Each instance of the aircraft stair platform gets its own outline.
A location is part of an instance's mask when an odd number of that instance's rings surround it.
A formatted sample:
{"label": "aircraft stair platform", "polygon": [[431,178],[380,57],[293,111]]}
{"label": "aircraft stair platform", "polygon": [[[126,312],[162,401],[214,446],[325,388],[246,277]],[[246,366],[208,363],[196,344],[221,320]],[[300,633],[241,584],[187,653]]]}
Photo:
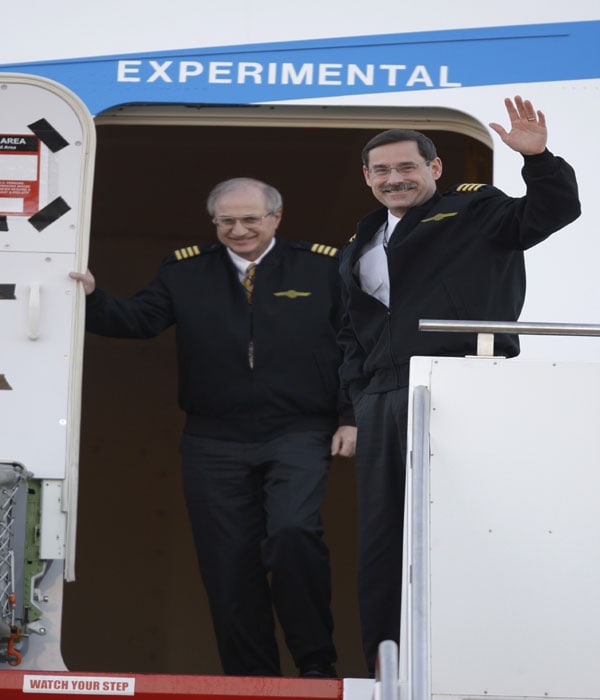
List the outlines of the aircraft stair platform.
{"label": "aircraft stair platform", "polygon": [[[16,670],[12,671],[0,671],[0,699],[24,697],[32,694],[88,697],[93,695],[107,697],[127,696],[142,700],[157,700],[161,698],[181,697],[190,700],[231,700],[242,698],[250,700],[340,700],[344,697],[360,697],[352,692],[344,694],[344,685],[349,682],[343,680],[214,676],[125,674],[87,674],[68,672],[48,672]],[[373,687],[373,681],[359,681],[353,682],[363,689]],[[361,697],[370,698],[368,694]]]}

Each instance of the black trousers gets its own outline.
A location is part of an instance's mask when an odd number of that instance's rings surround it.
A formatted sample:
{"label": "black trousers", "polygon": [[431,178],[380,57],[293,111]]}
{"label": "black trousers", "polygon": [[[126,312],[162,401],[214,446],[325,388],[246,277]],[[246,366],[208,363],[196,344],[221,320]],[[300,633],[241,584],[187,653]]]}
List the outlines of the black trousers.
{"label": "black trousers", "polygon": [[287,645],[297,666],[314,659],[329,663],[337,659],[332,639],[331,586],[328,549],[322,539],[323,529],[320,511],[325,494],[330,458],[330,433],[315,431],[286,434],[265,443],[243,443],[209,439],[184,433],[181,444],[184,491],[202,577],[207,591],[223,672],[233,675],[281,675],[279,655],[274,632],[274,608],[282,627]]}
{"label": "black trousers", "polygon": [[356,457],[358,516],[358,590],[363,648],[369,674],[373,676],[379,642],[390,639],[399,643],[401,603],[403,534],[407,420],[408,408],[408,388],[404,388],[380,394],[361,394],[354,405],[358,431]]}

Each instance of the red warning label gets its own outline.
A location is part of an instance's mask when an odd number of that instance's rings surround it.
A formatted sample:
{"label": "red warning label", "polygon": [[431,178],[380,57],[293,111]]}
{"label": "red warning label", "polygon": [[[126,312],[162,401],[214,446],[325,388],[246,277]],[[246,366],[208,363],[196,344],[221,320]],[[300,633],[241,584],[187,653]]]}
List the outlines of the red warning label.
{"label": "red warning label", "polygon": [[0,215],[25,215],[29,216],[36,213],[39,209],[40,154],[41,142],[37,137],[30,135],[8,134],[0,134]]}

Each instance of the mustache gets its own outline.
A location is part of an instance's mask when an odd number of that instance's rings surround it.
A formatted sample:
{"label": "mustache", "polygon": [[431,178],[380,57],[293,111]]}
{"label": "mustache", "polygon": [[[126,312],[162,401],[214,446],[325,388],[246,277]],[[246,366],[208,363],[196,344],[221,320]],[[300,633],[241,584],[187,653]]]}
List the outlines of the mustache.
{"label": "mustache", "polygon": [[388,185],[384,185],[379,189],[383,192],[399,192],[411,190],[417,188],[417,183],[398,183],[400,184]]}

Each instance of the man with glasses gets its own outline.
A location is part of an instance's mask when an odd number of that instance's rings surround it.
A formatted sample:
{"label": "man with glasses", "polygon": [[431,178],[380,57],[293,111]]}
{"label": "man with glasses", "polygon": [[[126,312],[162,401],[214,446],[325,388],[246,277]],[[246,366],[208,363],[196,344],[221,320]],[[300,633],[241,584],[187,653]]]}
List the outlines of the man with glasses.
{"label": "man with glasses", "polygon": [[273,607],[281,624],[289,650],[302,677],[335,677],[336,653],[332,639],[331,591],[328,549],[322,539],[321,509],[332,455],[353,457],[356,433],[351,408],[340,401],[338,370],[342,355],[335,339],[342,319],[337,250],[327,245],[285,241],[274,237],[282,218],[282,198],[276,189],[255,179],[237,178],[217,184],[206,201],[219,242],[182,248],[167,258],[152,283],[127,300],[117,300],[96,287],[92,273],[70,275],[83,283],[87,296],[87,330],[104,335],[127,338],[150,338],[175,323],[179,373],[179,401],[187,416],[181,443],[184,490],[202,576],[207,591],[223,669],[226,674],[281,676]]}
{"label": "man with glasses", "polygon": [[[358,429],[356,456],[359,528],[358,579],[363,645],[369,673],[373,674],[378,644],[386,639],[399,640],[409,367],[410,356],[462,356],[476,354],[476,335],[418,332],[420,318],[517,321],[525,297],[525,272],[523,252],[580,216],[580,207],[574,171],[565,161],[546,150],[547,132],[544,113],[535,111],[531,103],[518,96],[504,101],[512,127],[509,133],[498,123],[489,124],[507,146],[524,156],[523,175],[527,189],[525,197],[510,197],[494,187],[480,184],[460,184],[442,196],[435,185],[442,172],[442,163],[431,140],[417,131],[393,129],[377,134],[363,149],[363,177],[382,207],[359,222],[356,235],[344,250],[340,266],[347,301],[344,327],[340,335],[345,357],[341,372],[342,384],[353,400]],[[518,337],[498,334],[495,344],[496,354],[511,357],[519,353]]]}

